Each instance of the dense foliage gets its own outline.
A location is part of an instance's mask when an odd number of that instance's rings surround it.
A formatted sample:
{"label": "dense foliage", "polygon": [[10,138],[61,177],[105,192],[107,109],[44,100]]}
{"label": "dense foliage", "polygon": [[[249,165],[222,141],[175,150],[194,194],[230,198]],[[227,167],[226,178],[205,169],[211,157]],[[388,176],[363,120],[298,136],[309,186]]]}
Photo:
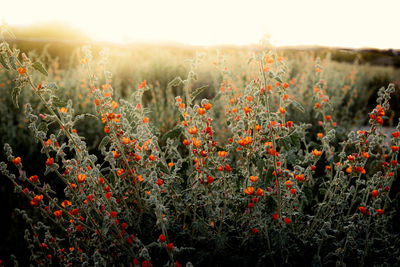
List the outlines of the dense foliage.
{"label": "dense foliage", "polygon": [[[17,211],[26,222],[25,238],[31,253],[30,261],[38,265],[75,265],[192,266],[243,266],[324,264],[351,265],[392,265],[399,262],[398,230],[393,219],[399,208],[392,188],[398,174],[399,126],[387,135],[382,130],[383,124],[394,120],[389,101],[396,87],[392,84],[380,89],[373,109],[366,112],[369,95],[365,92],[371,81],[371,70],[377,75],[384,75],[391,70],[335,63],[327,59],[320,61],[310,57],[285,58],[263,49],[254,51],[248,63],[237,60],[231,65],[219,54],[209,64],[213,71],[205,70],[203,63],[210,58],[200,54],[188,62],[189,68],[181,71],[180,77],[168,77],[167,71],[154,72],[151,65],[133,74],[127,67],[109,67],[109,53],[103,51],[98,62],[93,60],[90,49],[86,48],[81,52],[80,65],[63,71],[44,54],[26,56],[4,42],[0,45],[1,73],[15,89],[7,88],[1,102],[1,122],[4,141],[5,155],[10,164],[0,162],[0,172],[13,183],[16,192],[25,196],[31,208]],[[13,152],[12,147],[22,144],[29,148],[40,165],[29,166],[31,162]],[[359,120],[370,123],[367,129],[350,131]],[[155,75],[150,82],[145,80],[146,73]],[[47,69],[39,61],[51,61]],[[35,154],[38,150],[36,140],[43,158]]]}

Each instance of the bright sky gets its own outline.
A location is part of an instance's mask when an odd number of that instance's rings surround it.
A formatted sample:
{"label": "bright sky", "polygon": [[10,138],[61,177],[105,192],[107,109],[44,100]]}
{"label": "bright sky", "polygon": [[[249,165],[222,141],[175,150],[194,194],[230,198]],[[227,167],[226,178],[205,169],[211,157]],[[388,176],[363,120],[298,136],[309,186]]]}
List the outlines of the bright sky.
{"label": "bright sky", "polygon": [[270,35],[272,43],[276,45],[316,45],[354,47],[400,48],[399,20],[400,0],[285,0],[200,0],[196,1],[188,0],[95,0],[0,0],[1,4],[0,16],[10,25],[26,25],[36,22],[55,20],[69,23],[81,29],[95,40],[118,42],[131,41],[169,41],[197,45],[232,44],[239,45],[257,43],[266,34]]}

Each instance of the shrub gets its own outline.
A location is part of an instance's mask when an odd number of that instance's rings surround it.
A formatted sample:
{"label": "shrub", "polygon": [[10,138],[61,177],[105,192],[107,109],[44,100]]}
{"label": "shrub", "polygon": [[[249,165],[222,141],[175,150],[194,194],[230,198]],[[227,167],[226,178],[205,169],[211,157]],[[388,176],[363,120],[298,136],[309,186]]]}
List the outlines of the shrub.
{"label": "shrub", "polygon": [[[175,108],[175,127],[162,135],[153,124],[153,116],[165,118],[166,108],[160,108],[152,115],[143,101],[144,94],[153,90],[145,80],[139,83],[130,100],[115,99],[106,53],[102,54],[101,66],[94,66],[91,53],[87,48],[81,62],[86,70],[90,102],[95,112],[78,114],[72,100],[64,101],[56,91],[56,85],[33,73],[48,75],[48,71],[38,62],[10,48],[4,41],[1,46],[1,63],[15,78],[16,88],[12,93],[13,102],[18,104],[18,95],[29,88],[36,102],[24,103],[25,115],[32,133],[46,159],[41,165],[46,168],[44,174],[26,172],[24,158],[14,155],[10,145],[5,144],[5,153],[12,168],[18,169],[18,175],[13,174],[4,162],[0,162],[0,172],[14,184],[15,191],[24,195],[39,216],[30,216],[27,211],[17,209],[28,225],[25,234],[32,262],[38,265],[106,265],[111,264],[151,266],[233,265],[368,264],[394,264],[399,257],[398,236],[392,227],[397,203],[390,194],[398,170],[399,125],[389,139],[380,131],[389,108],[390,95],[394,90],[393,84],[379,90],[376,107],[368,114],[370,129],[362,131],[347,131],[332,108],[347,99],[337,94],[331,97],[328,83],[323,78],[323,64],[319,61],[304,73],[298,83],[290,77],[286,60],[270,52],[256,52],[251,61],[251,80],[243,79],[240,89],[234,84],[233,73],[219,62],[214,65],[221,70],[222,81],[212,100],[197,100],[195,96],[203,90],[194,88],[199,57],[193,60],[186,78],[176,78],[168,84],[167,89],[181,88],[181,95],[165,105]],[[84,125],[94,125],[93,121],[100,120],[105,134],[98,146],[99,156],[89,153],[88,144],[76,128],[82,120]],[[58,192],[44,179],[46,175],[54,176],[63,183],[63,192]],[[98,67],[102,68],[104,76],[100,78],[95,74]]]}

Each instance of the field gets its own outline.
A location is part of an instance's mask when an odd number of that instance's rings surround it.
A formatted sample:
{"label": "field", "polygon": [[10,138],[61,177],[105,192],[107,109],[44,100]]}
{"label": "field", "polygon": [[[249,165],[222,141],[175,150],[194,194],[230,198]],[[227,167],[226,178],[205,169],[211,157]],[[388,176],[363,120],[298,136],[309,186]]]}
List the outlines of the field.
{"label": "field", "polygon": [[282,50],[267,46],[210,48],[157,45],[74,47],[56,52],[50,47],[36,47],[26,42],[9,41],[1,43],[0,91],[0,144],[5,150],[0,156],[1,209],[5,225],[1,230],[0,265],[13,265],[17,260],[21,265],[106,266],[113,264],[127,266],[251,266],[282,265],[392,266],[400,263],[399,185],[398,172],[400,93],[400,71],[393,66],[374,66],[363,60],[346,62],[342,53]]}

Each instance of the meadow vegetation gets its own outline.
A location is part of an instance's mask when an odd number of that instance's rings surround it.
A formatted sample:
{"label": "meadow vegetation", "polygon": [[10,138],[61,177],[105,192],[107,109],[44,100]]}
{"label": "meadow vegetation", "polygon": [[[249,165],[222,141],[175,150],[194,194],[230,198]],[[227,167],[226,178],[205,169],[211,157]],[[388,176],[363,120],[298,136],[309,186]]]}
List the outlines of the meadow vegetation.
{"label": "meadow vegetation", "polygon": [[[14,204],[13,219],[19,227],[24,226],[24,244],[15,244],[28,248],[30,259],[23,259],[23,251],[10,257],[5,255],[11,248],[2,248],[1,260],[5,263],[20,261],[42,266],[61,265],[106,266],[112,264],[128,266],[185,266],[346,265],[392,265],[399,262],[398,184],[399,116],[398,70],[394,68],[335,62],[329,55],[319,59],[312,52],[286,53],[270,47],[207,49],[137,46],[133,49],[115,47],[95,53],[88,46],[74,51],[61,63],[45,50],[24,53],[4,41],[0,48],[0,142],[4,148],[0,170],[5,188],[13,188],[20,196]],[[382,126],[392,126],[389,134],[383,133]],[[18,235],[17,231],[8,233],[8,239]]]}

